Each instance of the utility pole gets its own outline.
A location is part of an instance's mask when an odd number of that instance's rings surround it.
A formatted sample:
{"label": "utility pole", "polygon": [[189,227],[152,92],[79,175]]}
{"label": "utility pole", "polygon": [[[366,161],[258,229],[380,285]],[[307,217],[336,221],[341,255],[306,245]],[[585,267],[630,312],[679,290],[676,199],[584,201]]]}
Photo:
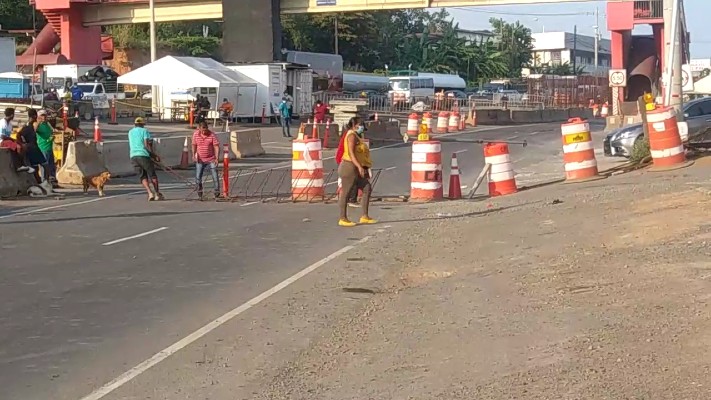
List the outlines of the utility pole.
{"label": "utility pole", "polygon": [[[150,38],[150,50],[151,62],[155,62],[157,57],[156,42],[155,10],[155,0],[149,0],[149,6],[150,18],[149,22]],[[152,112],[157,113],[161,113],[160,106],[160,101],[159,86],[152,86],[151,93]]]}
{"label": "utility pole", "polygon": [[665,89],[664,104],[675,108],[678,120],[683,120],[683,114],[681,113],[682,99],[682,56],[681,43],[680,0],[664,0],[663,4],[665,56],[665,62],[663,82]]}
{"label": "utility pole", "polygon": [[339,54],[339,42],[338,23],[338,19],[337,14],[334,18],[334,39],[335,37],[334,46],[334,54]]}
{"label": "utility pole", "polygon": [[571,56],[572,58],[573,71],[573,75],[577,75],[577,59],[576,55],[577,51],[577,25],[574,26],[573,45],[573,51]]}
{"label": "utility pole", "polygon": [[599,10],[596,6],[595,12],[596,20],[595,29],[594,52],[594,69],[597,75],[598,70],[599,60],[599,43],[600,39],[599,18]]}

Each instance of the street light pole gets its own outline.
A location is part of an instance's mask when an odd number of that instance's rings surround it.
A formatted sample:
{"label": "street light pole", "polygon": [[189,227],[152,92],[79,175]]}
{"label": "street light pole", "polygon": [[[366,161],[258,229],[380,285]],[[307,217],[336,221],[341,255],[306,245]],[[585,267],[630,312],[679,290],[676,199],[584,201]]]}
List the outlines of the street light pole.
{"label": "street light pole", "polygon": [[598,72],[599,58],[599,43],[600,39],[599,18],[599,10],[596,6],[595,12],[596,20],[595,30],[594,51],[594,69],[596,73]]}
{"label": "street light pole", "polygon": [[[150,18],[149,22],[150,38],[150,50],[151,62],[156,62],[156,55],[157,51],[156,46],[156,37],[155,14],[155,0],[149,0],[149,8]],[[160,101],[159,86],[152,86],[151,93],[152,112],[156,113],[160,113]]]}

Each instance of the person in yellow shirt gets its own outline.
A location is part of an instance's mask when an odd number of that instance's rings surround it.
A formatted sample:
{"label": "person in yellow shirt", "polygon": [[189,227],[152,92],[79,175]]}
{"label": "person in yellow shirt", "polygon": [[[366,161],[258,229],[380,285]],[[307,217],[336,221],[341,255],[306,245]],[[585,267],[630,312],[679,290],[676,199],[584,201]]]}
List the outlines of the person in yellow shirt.
{"label": "person in yellow shirt", "polygon": [[348,227],[352,227],[357,224],[349,220],[347,215],[348,201],[348,195],[354,187],[363,191],[361,201],[362,211],[362,215],[359,221],[362,224],[375,224],[377,221],[369,216],[369,203],[371,191],[370,174],[370,169],[372,165],[369,148],[363,141],[365,126],[361,118],[352,117],[346,126],[344,149],[342,160],[338,168],[338,174],[342,182],[342,186],[338,202],[340,211],[339,226]]}

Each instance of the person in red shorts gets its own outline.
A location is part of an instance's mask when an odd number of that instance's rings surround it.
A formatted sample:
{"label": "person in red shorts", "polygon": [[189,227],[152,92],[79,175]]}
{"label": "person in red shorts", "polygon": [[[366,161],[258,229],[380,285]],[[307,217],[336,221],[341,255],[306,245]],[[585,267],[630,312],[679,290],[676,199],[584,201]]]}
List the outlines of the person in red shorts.
{"label": "person in red shorts", "polygon": [[194,132],[192,139],[192,147],[194,160],[196,167],[196,181],[198,189],[198,196],[202,201],[203,195],[203,174],[205,169],[209,167],[214,184],[215,199],[220,196],[220,188],[217,168],[218,166],[217,159],[219,155],[219,149],[220,143],[216,136],[208,127],[207,122],[201,122],[198,126],[198,130]]}

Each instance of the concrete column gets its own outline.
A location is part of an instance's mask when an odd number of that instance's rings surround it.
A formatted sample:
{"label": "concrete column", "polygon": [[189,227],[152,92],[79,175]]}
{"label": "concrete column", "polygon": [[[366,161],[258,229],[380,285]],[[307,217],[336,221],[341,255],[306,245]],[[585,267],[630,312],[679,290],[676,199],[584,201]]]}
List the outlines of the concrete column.
{"label": "concrete column", "polygon": [[61,29],[60,35],[61,53],[63,55],[73,63],[80,64],[102,64],[103,54],[101,48],[101,27],[84,27],[82,24],[82,4],[76,3],[71,3],[70,8],[62,10],[56,10],[60,13],[61,19],[60,23]]}
{"label": "concrete column", "polygon": [[[668,70],[667,61],[669,56],[668,51],[674,51],[674,59],[671,68],[671,81],[669,82],[672,86],[669,104],[677,110],[677,115],[683,118],[680,112],[682,101],[682,70],[681,33],[681,24],[678,24],[676,35],[673,35],[672,29],[673,25],[673,11],[674,3],[679,0],[663,0],[664,34],[664,45],[665,49],[664,53],[666,58],[662,65],[664,65],[663,74],[668,74]],[[668,83],[663,80],[666,85]]]}
{"label": "concrete column", "polygon": [[[629,32],[625,31],[611,31],[611,69],[626,69],[626,56],[625,39]],[[619,114],[619,106],[624,100],[624,89],[622,90],[612,90],[613,95],[612,102],[613,112],[614,116]]]}
{"label": "concrete column", "polygon": [[281,59],[282,35],[280,16],[280,0],[222,0],[223,8],[223,47],[222,51],[224,62],[269,62]]}

